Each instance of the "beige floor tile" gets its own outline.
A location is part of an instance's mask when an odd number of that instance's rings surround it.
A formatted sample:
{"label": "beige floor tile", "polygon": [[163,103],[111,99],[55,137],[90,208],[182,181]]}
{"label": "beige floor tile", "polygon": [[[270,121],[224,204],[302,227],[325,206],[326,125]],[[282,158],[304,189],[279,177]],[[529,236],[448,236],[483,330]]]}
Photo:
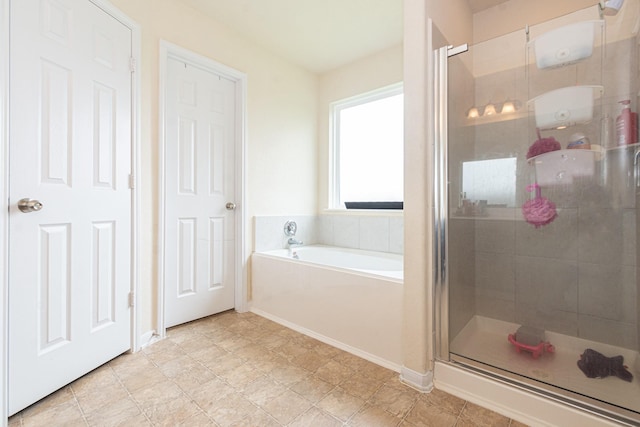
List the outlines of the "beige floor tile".
{"label": "beige floor tile", "polygon": [[335,386],[315,376],[310,376],[299,382],[289,386],[290,389],[296,392],[311,402],[316,403],[326,396],[331,391],[335,388]]}
{"label": "beige floor tile", "polygon": [[130,392],[134,390],[152,385],[165,379],[160,370],[150,361],[144,355],[136,358],[129,358],[124,362],[116,362],[111,365],[115,373],[123,384]]}
{"label": "beige floor tile", "polygon": [[404,417],[414,405],[418,398],[414,391],[408,389],[404,390],[399,390],[398,388],[385,384],[369,399],[369,403],[383,409],[388,412],[400,418]]}
{"label": "beige floor tile", "polygon": [[276,420],[263,410],[259,409],[258,410],[239,421],[232,424],[231,423],[231,427],[279,427],[282,425],[276,421]]}
{"label": "beige floor tile", "polygon": [[255,368],[248,364],[243,364],[231,370],[226,372],[219,377],[223,378],[228,384],[237,389],[241,390],[248,384],[254,380],[264,375],[261,371]]}
{"label": "beige floor tile", "polygon": [[338,385],[352,376],[354,372],[350,369],[333,360],[331,360],[316,370],[315,374],[316,376],[334,385]]}
{"label": "beige floor tile", "polygon": [[108,427],[134,425],[131,420],[136,419],[141,422],[143,420],[150,424],[147,418],[142,412],[138,405],[129,397],[113,401],[106,405],[104,405],[87,415],[87,421],[90,426],[103,426]]}
{"label": "beige floor tile", "polygon": [[251,360],[259,357],[266,352],[270,351],[263,346],[251,342],[247,345],[240,348],[234,351],[234,354],[246,360]]}
{"label": "beige floor tile", "polygon": [[182,421],[176,424],[162,423],[173,426],[186,427],[202,427],[217,426],[207,415],[202,412],[199,412],[193,416]]}
{"label": "beige floor tile", "polygon": [[398,378],[399,374],[391,370],[375,364],[371,363],[362,367],[358,372],[371,378],[383,381],[388,381],[394,378]]}
{"label": "beige floor tile", "polygon": [[357,372],[348,379],[341,383],[340,387],[344,389],[347,393],[365,400],[370,398],[384,385],[383,381],[371,378],[359,372]]}
{"label": "beige floor tile", "polygon": [[300,346],[295,340],[289,339],[283,344],[279,346],[272,349],[273,352],[280,355],[289,361],[291,361],[296,358],[311,350],[307,348]]}
{"label": "beige floor tile", "polygon": [[307,349],[312,350],[324,344],[322,342],[316,339],[303,334],[298,333],[292,340],[295,344],[299,346]]}
{"label": "beige floor tile", "polygon": [[148,359],[157,365],[165,364],[179,358],[186,356],[189,353],[177,344],[170,345],[172,346],[167,345],[163,351],[144,352]]}
{"label": "beige floor tile", "polygon": [[286,366],[289,364],[288,360],[281,356],[269,351],[268,351],[254,359],[247,362],[264,373],[266,374],[270,372],[277,367]]}
{"label": "beige floor tile", "polygon": [[182,395],[169,399],[158,400],[144,407],[144,413],[154,425],[177,425],[194,416],[202,412],[200,409],[193,401],[183,394]]}
{"label": "beige floor tile", "polygon": [[291,427],[339,427],[343,425],[343,423],[325,412],[315,407],[311,407],[308,411],[301,415],[288,425]]}
{"label": "beige floor tile", "polygon": [[310,371],[291,365],[282,365],[276,367],[267,374],[276,381],[286,386],[296,383],[303,380],[311,375]]}
{"label": "beige floor tile", "polygon": [[526,424],[522,423],[515,420],[511,420],[511,422],[510,427],[530,427]]}
{"label": "beige floor tile", "polygon": [[460,415],[458,425],[463,426],[494,427],[508,427],[510,423],[510,419],[492,411],[469,402],[467,402],[464,407]]}
{"label": "beige floor tile", "polygon": [[261,337],[256,340],[255,343],[262,346],[270,350],[280,347],[284,345],[288,342],[288,339],[279,335],[275,334],[269,334]]}
{"label": "beige floor tile", "polygon": [[95,393],[95,391],[105,387],[121,386],[121,384],[112,368],[107,364],[92,371],[70,384],[70,386],[76,396]]}
{"label": "beige floor tile", "polygon": [[425,400],[420,400],[420,398],[405,417],[405,422],[412,426],[421,427],[431,427],[435,426],[442,427],[447,427],[456,425],[457,415],[453,415],[448,411],[430,403]]}
{"label": "beige floor tile", "polygon": [[372,363],[364,359],[354,355],[346,352],[343,352],[333,357],[334,361],[343,365],[354,371],[358,371],[366,367],[370,367]]}
{"label": "beige floor tile", "polygon": [[244,347],[253,343],[249,340],[236,334],[232,334],[229,338],[222,340],[216,340],[216,345],[232,353],[239,350]]}
{"label": "beige floor tile", "polygon": [[23,426],[47,426],[60,425],[83,426],[87,424],[78,405],[75,400],[59,404],[59,405],[48,407],[47,409],[30,414],[23,414],[22,422]]}
{"label": "beige floor tile", "polygon": [[168,378],[174,378],[194,369],[198,369],[202,368],[202,364],[188,355],[184,354],[173,359],[166,361],[162,363],[158,363],[158,367],[162,374]]}
{"label": "beige floor tile", "polygon": [[227,351],[217,346],[217,345],[212,344],[205,347],[189,353],[189,356],[198,361],[202,363],[206,363],[213,362],[223,356],[229,354]]}
{"label": "beige floor tile", "polygon": [[149,406],[153,406],[166,401],[177,398],[183,394],[183,391],[176,384],[163,377],[163,381],[132,391],[131,392],[131,396],[144,411]]}
{"label": "beige floor tile", "polygon": [[244,419],[248,417],[252,417],[258,409],[257,407],[239,393],[234,392],[225,396],[223,404],[208,408],[207,415],[213,419],[218,425],[225,426],[236,425]]}
{"label": "beige floor tile", "polygon": [[[85,390],[81,393],[77,393],[76,397],[79,405],[85,414],[90,414],[105,406],[111,405],[115,402],[129,398],[129,392],[118,382],[116,383],[102,385],[100,388],[95,388],[93,391]],[[97,389],[101,392],[96,393]]]}
{"label": "beige floor tile", "polygon": [[214,379],[198,386],[187,393],[203,411],[208,412],[224,404],[224,400],[226,396],[234,393],[234,389],[218,378],[214,378]]}
{"label": "beige floor tile", "polygon": [[310,402],[291,390],[286,390],[285,392],[268,402],[263,407],[263,409],[279,422],[284,425],[286,425],[305,412],[313,405]]}
{"label": "beige floor tile", "polygon": [[339,354],[343,352],[343,351],[335,347],[328,345],[329,344],[319,343],[314,349],[317,353],[328,358],[329,359],[335,357]]}
{"label": "beige floor tile", "polygon": [[226,329],[211,329],[209,330],[202,331],[202,335],[210,339],[212,342],[217,343],[223,342],[226,340],[232,340],[236,335]]}
{"label": "beige floor tile", "polygon": [[176,377],[171,377],[172,380],[187,393],[193,390],[197,390],[201,385],[217,378],[216,375],[204,366],[195,366],[190,369],[182,372]]}
{"label": "beige floor tile", "polygon": [[433,389],[430,393],[420,395],[420,398],[423,399],[430,404],[438,407],[449,412],[454,415],[458,416],[462,411],[464,407],[466,402],[462,399],[461,399],[437,389]]}
{"label": "beige floor tile", "polygon": [[401,419],[387,412],[380,408],[373,406],[368,406],[364,408],[352,418],[348,424],[349,426],[358,427],[397,427],[401,421]]}
{"label": "beige floor tile", "polygon": [[203,362],[204,365],[216,375],[221,375],[240,366],[244,364],[244,360],[237,356],[231,353],[227,353],[212,361]]}
{"label": "beige floor tile", "polygon": [[313,373],[322,366],[326,364],[329,360],[327,357],[320,354],[313,349],[293,358],[291,362],[295,365],[299,367],[309,371]]}
{"label": "beige floor tile", "polygon": [[259,406],[262,407],[272,400],[283,394],[287,389],[282,385],[277,383],[271,378],[267,376],[262,376],[247,384],[242,393],[247,397],[247,399]]}
{"label": "beige floor tile", "polygon": [[418,427],[425,426],[472,426],[524,426],[497,414],[437,390],[423,394],[401,383],[397,373],[306,336],[252,313],[236,313],[231,311],[169,329],[167,338],[133,354],[124,354],[11,418],[10,426],[150,426],[201,426],[274,427],[287,425],[296,427],[383,426]]}
{"label": "beige floor tile", "polygon": [[364,400],[348,394],[342,388],[337,387],[320,401],[315,405],[317,406],[335,417],[343,421],[347,421],[352,416],[361,410],[365,404]]}
{"label": "beige floor tile", "polygon": [[36,416],[40,413],[48,411],[58,406],[68,404],[77,405],[75,397],[70,386],[68,386],[60,389],[43,399],[30,406],[22,411],[23,418]]}

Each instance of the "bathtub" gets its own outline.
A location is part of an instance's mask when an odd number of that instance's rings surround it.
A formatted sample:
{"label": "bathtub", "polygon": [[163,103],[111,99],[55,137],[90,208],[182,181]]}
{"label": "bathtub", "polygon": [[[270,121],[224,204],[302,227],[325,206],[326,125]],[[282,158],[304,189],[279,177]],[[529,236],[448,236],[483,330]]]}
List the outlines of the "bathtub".
{"label": "bathtub", "polygon": [[402,276],[403,264],[402,255],[314,245],[298,247],[293,250],[277,250],[254,253],[251,258],[252,268],[251,311],[298,331],[376,363],[399,372],[402,364],[402,351],[401,342],[403,286]]}

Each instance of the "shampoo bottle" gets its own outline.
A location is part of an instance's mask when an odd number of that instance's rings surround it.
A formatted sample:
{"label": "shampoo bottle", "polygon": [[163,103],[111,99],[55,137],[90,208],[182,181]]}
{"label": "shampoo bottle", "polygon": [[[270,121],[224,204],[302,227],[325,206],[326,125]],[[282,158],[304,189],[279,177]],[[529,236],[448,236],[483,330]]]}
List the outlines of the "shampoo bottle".
{"label": "shampoo bottle", "polygon": [[616,136],[618,146],[625,145],[634,144],[638,142],[638,117],[637,113],[631,111],[630,106],[630,100],[619,101],[623,107],[621,113],[616,120]]}

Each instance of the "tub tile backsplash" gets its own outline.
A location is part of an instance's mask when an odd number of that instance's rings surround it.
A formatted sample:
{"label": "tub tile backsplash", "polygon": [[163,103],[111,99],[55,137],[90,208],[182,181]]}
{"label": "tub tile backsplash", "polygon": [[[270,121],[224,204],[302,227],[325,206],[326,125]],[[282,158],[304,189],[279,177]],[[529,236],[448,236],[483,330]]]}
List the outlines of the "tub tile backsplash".
{"label": "tub tile backsplash", "polygon": [[390,238],[389,231],[390,226],[388,217],[364,217],[359,219],[359,247],[360,249],[384,252],[389,252],[389,242]]}
{"label": "tub tile backsplash", "polygon": [[258,252],[286,248],[288,237],[284,235],[284,224],[289,220],[295,220],[298,226],[296,238],[307,244],[319,244],[350,248],[403,254],[403,217],[395,215],[333,215],[307,216],[255,216],[254,221],[254,250]]}
{"label": "tub tile backsplash", "polygon": [[318,243],[318,218],[315,216],[258,216],[254,217],[254,250],[257,252],[286,248],[288,237],[284,233],[284,226],[287,221],[295,221],[297,225],[296,239],[300,240],[305,244],[313,244]]}

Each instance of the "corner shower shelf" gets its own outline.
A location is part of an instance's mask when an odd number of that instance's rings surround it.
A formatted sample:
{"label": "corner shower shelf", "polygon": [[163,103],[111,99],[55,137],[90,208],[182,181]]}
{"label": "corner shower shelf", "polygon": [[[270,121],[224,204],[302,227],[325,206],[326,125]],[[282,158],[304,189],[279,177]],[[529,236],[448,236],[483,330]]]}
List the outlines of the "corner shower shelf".
{"label": "corner shower shelf", "polygon": [[563,128],[579,124],[587,123],[593,119],[593,112],[594,100],[599,98],[603,92],[603,86],[599,85],[585,85],[583,86],[572,86],[556,89],[545,93],[528,101],[529,109],[535,110],[536,127],[542,130]]}
{"label": "corner shower shelf", "polygon": [[584,177],[590,177],[594,175],[596,157],[602,153],[601,150],[573,149],[565,149],[548,152],[528,159],[528,163],[535,167],[537,183],[541,186],[547,186],[573,184],[573,178]]}
{"label": "corner shower shelf", "polygon": [[534,48],[536,59],[536,65],[540,69],[560,67],[578,62],[592,56],[595,37],[597,27],[603,28],[604,20],[590,20],[567,25],[547,32],[532,40],[528,44]]}

